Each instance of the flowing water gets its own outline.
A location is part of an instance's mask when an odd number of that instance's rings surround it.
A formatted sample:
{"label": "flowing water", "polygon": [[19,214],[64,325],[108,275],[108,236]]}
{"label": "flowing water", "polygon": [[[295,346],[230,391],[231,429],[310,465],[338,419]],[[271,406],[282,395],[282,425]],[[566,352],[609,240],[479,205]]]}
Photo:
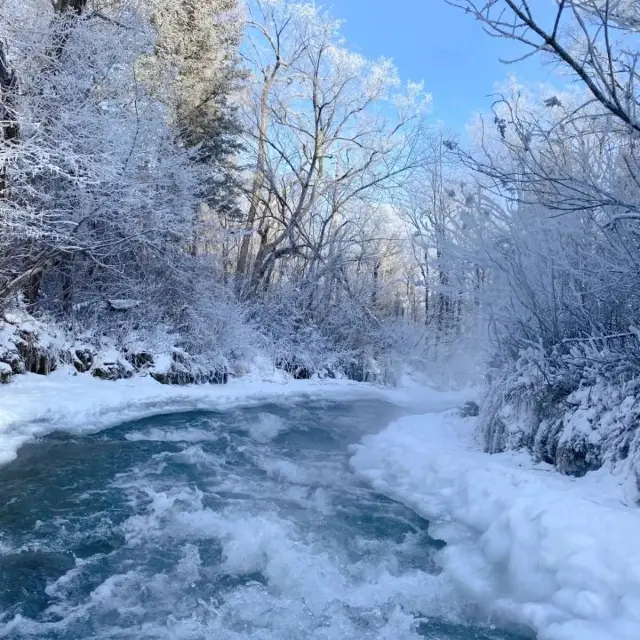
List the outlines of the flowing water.
{"label": "flowing water", "polygon": [[453,588],[439,575],[434,556],[443,545],[429,536],[428,523],[403,506],[373,492],[356,479],[348,468],[349,445],[384,427],[399,411],[390,405],[371,400],[346,403],[310,402],[239,409],[222,413],[188,413],[140,420],[87,437],[55,435],[23,447],[16,461],[0,469],[0,638],[228,640],[239,638],[309,640],[390,639],[515,640],[521,637],[494,628],[469,605],[461,604]]}

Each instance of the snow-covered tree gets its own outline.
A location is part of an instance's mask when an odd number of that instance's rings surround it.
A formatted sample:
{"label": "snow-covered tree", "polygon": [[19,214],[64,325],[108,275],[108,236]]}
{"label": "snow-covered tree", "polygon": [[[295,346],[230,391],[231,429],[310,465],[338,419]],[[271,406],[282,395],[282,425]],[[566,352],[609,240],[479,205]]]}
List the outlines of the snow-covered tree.
{"label": "snow-covered tree", "polygon": [[254,164],[247,189],[246,231],[238,255],[238,273],[248,275],[249,290],[265,288],[281,268],[294,268],[300,277],[340,277],[334,244],[362,208],[389,200],[388,191],[394,189],[418,160],[421,109],[425,98],[419,85],[401,86],[395,67],[387,60],[372,62],[346,49],[339,36],[339,23],[311,4],[282,1],[249,3],[249,33],[242,51],[252,73],[244,111],[244,128],[249,152]]}
{"label": "snow-covered tree", "polygon": [[[563,457],[564,468],[584,471],[602,461],[596,446],[582,434],[564,430],[563,416],[571,409],[571,392],[598,384],[620,389],[640,375],[640,342],[637,328],[640,317],[638,250],[640,246],[640,159],[637,153],[640,94],[637,71],[639,26],[637,3],[612,0],[558,0],[550,16],[537,3],[520,0],[498,0],[487,2],[452,0],[480,20],[491,35],[520,42],[524,55],[539,54],[557,66],[560,76],[574,81],[571,88],[530,88],[513,81],[498,94],[490,119],[482,118],[476,123],[477,148],[459,152],[475,183],[463,201],[465,214],[454,234],[454,249],[463,261],[477,265],[485,275],[479,295],[493,335],[493,362],[497,367],[481,417],[487,449],[492,450],[526,444],[551,463]],[[623,430],[614,437],[621,451],[631,436]]]}
{"label": "snow-covered tree", "polygon": [[238,56],[238,49],[243,33],[243,19],[237,0],[144,0],[142,6],[156,33],[153,54],[142,66],[159,97],[171,110],[171,125],[183,144],[191,150],[199,163],[206,165],[206,175],[202,175],[208,186],[201,192],[208,207],[220,215],[236,215],[235,171],[234,155],[238,150],[238,126],[234,96],[243,80],[243,74]]}
{"label": "snow-covered tree", "polygon": [[82,4],[62,5],[51,12],[34,5],[39,22],[25,28],[8,17],[4,23],[11,46],[10,63],[19,89],[11,95],[19,132],[5,164],[7,192],[2,202],[5,224],[1,232],[11,250],[5,256],[3,298],[22,287],[30,304],[37,303],[43,284],[66,311],[87,295],[130,295],[153,262],[159,267],[169,254],[180,251],[186,223],[192,216],[197,186],[189,158],[168,127],[165,106],[151,96],[136,75],[136,62],[153,47],[153,34],[133,9],[121,6],[114,15],[96,14]]}

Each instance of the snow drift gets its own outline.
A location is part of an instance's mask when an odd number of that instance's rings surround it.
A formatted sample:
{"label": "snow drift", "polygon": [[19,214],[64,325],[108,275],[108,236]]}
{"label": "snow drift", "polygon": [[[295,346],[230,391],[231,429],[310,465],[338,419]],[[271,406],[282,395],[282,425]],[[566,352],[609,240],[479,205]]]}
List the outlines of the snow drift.
{"label": "snow drift", "polygon": [[538,634],[539,640],[637,640],[640,636],[640,550],[636,541],[640,527],[640,512],[625,504],[625,481],[602,470],[577,479],[559,475],[549,465],[532,463],[527,453],[504,453],[491,456],[481,452],[475,437],[476,421],[448,413],[403,418],[356,447],[351,462],[353,470],[384,494],[407,505],[431,522],[430,534],[448,543],[438,556],[444,571],[470,596],[502,619],[527,626]]}

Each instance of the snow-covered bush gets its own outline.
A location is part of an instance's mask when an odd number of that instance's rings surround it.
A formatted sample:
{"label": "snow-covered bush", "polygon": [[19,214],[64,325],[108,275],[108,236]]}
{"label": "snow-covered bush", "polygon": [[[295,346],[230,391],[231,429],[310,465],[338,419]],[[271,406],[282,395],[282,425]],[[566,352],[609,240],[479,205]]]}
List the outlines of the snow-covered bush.
{"label": "snow-covered bush", "polygon": [[486,450],[492,453],[526,446],[539,460],[555,465],[562,472],[574,475],[582,475],[607,463],[615,464],[625,460],[633,474],[640,475],[640,407],[637,400],[640,389],[640,370],[632,356],[639,348],[636,335],[606,344],[596,340],[576,343],[564,349],[556,348],[549,354],[540,349],[530,348],[522,352],[516,363],[508,363],[492,372],[487,393],[481,408],[479,423]]}
{"label": "snow-covered bush", "polygon": [[323,376],[345,376],[357,380],[391,384],[398,382],[404,372],[414,369],[422,369],[427,355],[424,328],[398,318],[375,315],[362,300],[345,296],[327,306],[318,304],[313,283],[299,283],[288,287],[282,286],[253,300],[251,307],[251,320],[266,338],[266,351],[277,365],[298,377]]}
{"label": "snow-covered bush", "polygon": [[473,187],[460,190],[467,213],[459,221],[451,245],[462,263],[469,262],[485,273],[478,297],[489,320],[494,359],[480,421],[487,451],[524,446],[565,472],[580,475],[608,461],[626,458],[635,447],[636,420],[633,400],[640,377],[640,345],[636,328],[640,322],[640,272],[637,257],[640,240],[640,163],[638,152],[640,86],[635,68],[639,56],[637,12],[634,3],[587,3],[570,0],[558,3],[550,16],[525,3],[478,0],[456,0],[456,4],[482,22],[491,35],[519,42],[533,55],[542,53],[577,83],[570,88],[524,86],[513,79],[497,94],[490,120],[479,118],[475,128],[477,148],[459,154],[475,176]]}

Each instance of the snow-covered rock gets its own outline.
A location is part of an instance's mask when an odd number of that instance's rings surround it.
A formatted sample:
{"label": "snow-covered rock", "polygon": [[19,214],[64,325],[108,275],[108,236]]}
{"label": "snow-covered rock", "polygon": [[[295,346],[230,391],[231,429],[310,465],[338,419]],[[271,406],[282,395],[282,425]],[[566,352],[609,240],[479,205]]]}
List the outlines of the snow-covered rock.
{"label": "snow-covered rock", "polygon": [[164,354],[154,357],[153,365],[149,369],[151,377],[163,384],[201,384],[205,383],[216,384],[226,384],[228,380],[228,365],[224,359],[220,358],[213,364],[200,362],[181,349],[175,347],[170,355]]}
{"label": "snow-covered rock", "polygon": [[59,333],[53,329],[37,321],[27,314],[20,314],[14,313],[5,315],[4,323],[0,318],[0,362],[9,365],[13,374],[28,372],[46,375],[57,368],[63,349]]}
{"label": "snow-covered rock", "polygon": [[579,476],[602,467],[625,466],[630,474],[640,477],[640,410],[640,378],[613,378],[585,370],[569,371],[552,367],[546,363],[533,363],[524,359],[512,369],[501,372],[499,377],[490,383],[481,403],[479,425],[485,450],[492,453],[522,448],[529,450],[536,459],[554,465],[556,469],[565,474]]}
{"label": "snow-covered rock", "polygon": [[73,364],[76,370],[80,373],[84,373],[89,372],[95,361],[97,355],[95,349],[88,345],[77,345],[72,349],[73,359]]}
{"label": "snow-covered rock", "polygon": [[101,351],[95,359],[90,370],[93,376],[102,380],[116,380],[129,378],[133,376],[135,370],[131,363],[127,361],[123,354],[113,348]]}
{"label": "snow-covered rock", "polygon": [[170,344],[165,345],[168,351],[156,353],[156,346],[135,338],[117,341],[113,338],[87,333],[80,336],[75,336],[52,323],[38,320],[20,309],[5,315],[4,320],[0,319],[0,366],[4,372],[1,377],[1,382],[9,382],[13,375],[29,372],[46,375],[59,368],[73,368],[77,373],[88,374],[103,380],[127,379],[135,375],[150,375],[163,384],[226,383],[228,378],[228,365],[224,359],[213,355],[208,358],[196,357]]}
{"label": "snow-covered rock", "polygon": [[11,379],[13,372],[11,366],[5,362],[0,362],[0,384],[4,384],[8,383]]}

